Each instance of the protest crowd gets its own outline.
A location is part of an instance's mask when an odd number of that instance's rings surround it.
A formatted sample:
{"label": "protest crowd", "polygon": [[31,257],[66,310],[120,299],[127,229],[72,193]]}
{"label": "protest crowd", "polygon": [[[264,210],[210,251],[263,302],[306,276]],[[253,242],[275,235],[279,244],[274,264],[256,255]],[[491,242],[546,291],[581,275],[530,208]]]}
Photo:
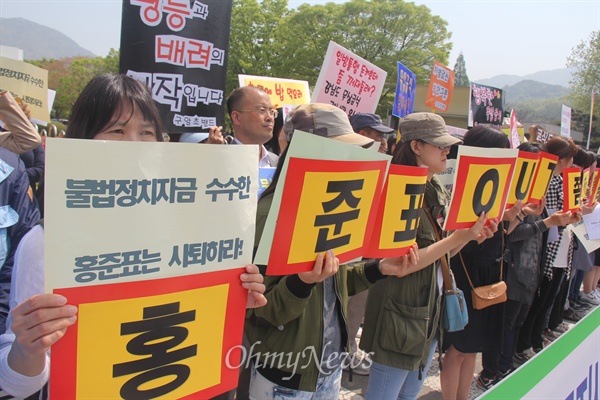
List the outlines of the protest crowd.
{"label": "protest crowd", "polygon": [[[332,102],[309,102],[288,108],[274,105],[268,91],[255,85],[240,86],[228,95],[224,104],[231,124],[231,133],[216,125],[195,131],[168,132],[150,88],[131,74],[104,74],[91,79],[74,104],[64,136],[56,141],[156,143],[166,150],[200,145],[206,150],[233,152],[246,145],[258,150],[257,170],[270,171],[268,181],[252,206],[256,216],[253,264],[241,265],[232,286],[244,288],[245,316],[236,345],[242,360],[232,367],[225,356],[219,359],[222,367],[235,370],[235,384],[208,395],[187,398],[250,399],[338,399],[343,374],[368,376],[365,399],[417,399],[432,361],[439,363],[441,392],[444,399],[468,399],[472,383],[487,391],[545,349],[600,303],[600,248],[590,251],[573,229],[590,221],[598,228],[598,188],[600,157],[561,135],[541,142],[533,135],[516,147],[508,135],[490,124],[478,124],[461,135],[451,135],[443,117],[433,112],[408,112],[399,119],[398,129],[387,126],[375,112],[348,112]],[[73,305],[68,295],[49,292],[45,286],[45,225],[48,183],[45,179],[45,153],[40,136],[28,117],[27,106],[18,104],[8,90],[0,92],[0,200],[0,388],[9,398],[46,399],[60,367],[51,369],[51,348],[77,330],[81,309]],[[191,375],[176,361],[171,342],[181,343],[179,327],[168,326],[163,343],[146,337],[126,344],[130,354],[147,355],[145,348],[160,348],[158,359],[150,358],[148,370],[123,385],[119,395],[124,398],[165,398]],[[297,192],[298,209],[309,196],[319,208],[315,219],[309,214],[311,232],[293,228],[304,222],[301,216],[290,222],[291,188],[303,186],[297,178],[300,168],[326,175],[349,174],[346,178],[326,181],[320,192]],[[346,228],[371,208],[375,210],[355,252],[344,250],[353,239]],[[383,235],[392,216],[395,248],[362,247],[362,242]],[[291,270],[293,242],[309,242],[309,259],[303,253],[302,266]],[[451,160],[457,163],[452,185],[440,179]],[[85,162],[102,167],[113,161],[89,156]],[[272,242],[271,253],[260,257],[265,240]],[[164,316],[144,307],[144,319]],[[372,185],[368,174],[353,176],[363,172],[380,171]],[[478,161],[489,168],[480,174],[474,166]],[[482,354],[482,370],[477,370],[476,354]],[[128,375],[115,365],[114,376]],[[101,236],[89,236],[87,241],[102,242]],[[284,246],[289,253],[275,256]]]}

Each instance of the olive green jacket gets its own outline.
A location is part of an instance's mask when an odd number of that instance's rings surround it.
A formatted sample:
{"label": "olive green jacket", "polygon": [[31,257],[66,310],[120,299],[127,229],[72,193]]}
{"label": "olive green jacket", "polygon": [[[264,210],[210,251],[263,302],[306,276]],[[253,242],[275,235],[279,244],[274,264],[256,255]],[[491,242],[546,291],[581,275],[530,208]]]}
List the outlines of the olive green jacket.
{"label": "olive green jacket", "polygon": [[[437,281],[438,262],[402,278],[392,277],[377,282],[369,292],[366,308],[360,347],[367,352],[373,352],[372,358],[375,362],[396,368],[412,371],[425,367],[429,353],[430,344],[438,332],[440,323],[440,297]],[[434,216],[439,215],[447,201],[447,192],[435,177],[426,186],[424,200],[430,207]],[[435,230],[423,209],[421,209],[419,226],[417,232],[417,242],[420,248],[424,248],[436,242]]]}
{"label": "olive green jacket", "polygon": [[[323,348],[323,306],[324,292],[322,283],[310,285],[303,283],[296,274],[286,276],[265,276],[267,306],[248,310],[245,331],[250,343],[254,364],[267,379],[289,388],[312,392],[316,390],[317,381]],[[335,277],[334,285],[342,324],[342,341],[346,351],[348,344],[347,309],[348,296],[367,289],[378,279],[383,277],[379,271],[377,262],[369,263],[360,262],[353,266],[341,265]],[[259,199],[257,211],[257,224],[256,245],[259,242],[272,201],[272,194]]]}

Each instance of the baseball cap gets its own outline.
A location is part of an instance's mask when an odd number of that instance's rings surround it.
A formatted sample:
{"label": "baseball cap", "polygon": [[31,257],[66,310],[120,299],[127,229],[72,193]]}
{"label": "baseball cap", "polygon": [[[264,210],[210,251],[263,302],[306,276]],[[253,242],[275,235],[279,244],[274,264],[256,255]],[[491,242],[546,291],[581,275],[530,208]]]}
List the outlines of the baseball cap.
{"label": "baseball cap", "polygon": [[350,117],[350,123],[354,131],[358,131],[363,128],[368,127],[376,130],[379,132],[386,134],[394,132],[394,129],[383,125],[381,117],[379,115],[370,113],[356,113]]}
{"label": "baseball cap", "polygon": [[288,115],[283,128],[288,142],[291,140],[294,130],[300,130],[320,136],[367,148],[371,146],[374,142],[373,140],[364,136],[355,133],[344,111],[332,105],[317,103],[310,103],[301,105],[292,110]]}
{"label": "baseball cap", "polygon": [[180,136],[179,141],[179,142],[194,143],[199,143],[207,139],[209,135],[209,133],[199,132],[195,133],[185,133]]}
{"label": "baseball cap", "polygon": [[446,127],[444,119],[437,114],[424,112],[410,114],[400,121],[399,128],[402,142],[408,142],[412,140],[422,140],[430,144],[437,146],[449,146],[457,144],[462,144],[461,140],[450,135]]}

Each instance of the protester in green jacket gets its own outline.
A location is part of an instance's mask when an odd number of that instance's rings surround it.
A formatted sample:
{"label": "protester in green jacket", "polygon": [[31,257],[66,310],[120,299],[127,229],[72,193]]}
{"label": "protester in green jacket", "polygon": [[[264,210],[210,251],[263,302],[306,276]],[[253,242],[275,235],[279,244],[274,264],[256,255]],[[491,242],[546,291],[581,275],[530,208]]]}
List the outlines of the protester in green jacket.
{"label": "protester in green jacket", "polygon": [[[332,250],[318,256],[312,271],[285,276],[265,276],[267,306],[249,311],[245,331],[250,343],[249,355],[253,362],[250,389],[250,399],[263,399],[291,396],[297,399],[324,398],[338,398],[343,364],[351,362],[347,359],[348,353],[347,300],[348,296],[366,289],[386,275],[401,275],[416,263],[417,256],[414,247],[408,256],[357,264],[353,266],[340,265]],[[298,107],[289,115],[284,130],[289,141],[295,128],[300,130],[363,147],[372,146],[373,140],[354,133],[345,113],[336,107],[323,104],[306,104]],[[259,242],[272,201],[277,180],[287,154],[287,149],[281,157],[272,185],[263,193],[258,205],[256,243]]]}
{"label": "protester in green jacket", "polygon": [[[448,193],[433,174],[446,171],[446,160],[450,146],[462,142],[449,134],[442,117],[431,113],[414,113],[405,118],[400,122],[401,144],[396,148],[392,162],[397,164],[428,167],[427,181],[423,207],[420,212],[420,220],[417,232],[418,262],[411,267],[408,275],[401,277],[391,277],[377,282],[369,292],[366,308],[360,347],[371,354],[372,361],[366,399],[416,399],[435,349],[439,332],[441,279],[438,260],[458,251],[468,242],[475,239],[482,241],[491,236],[495,228],[495,220],[491,228],[484,228],[485,214],[469,229],[458,230],[436,242],[436,229],[441,234],[441,221],[445,216],[444,209],[449,199]],[[436,226],[431,223],[425,208],[430,210]]]}

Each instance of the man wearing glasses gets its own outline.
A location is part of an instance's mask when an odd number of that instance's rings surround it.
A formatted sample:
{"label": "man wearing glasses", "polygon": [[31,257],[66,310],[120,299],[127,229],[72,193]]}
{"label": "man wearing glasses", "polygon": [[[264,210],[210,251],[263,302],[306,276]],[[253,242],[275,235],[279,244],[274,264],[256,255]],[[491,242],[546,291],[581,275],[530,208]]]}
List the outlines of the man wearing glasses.
{"label": "man wearing glasses", "polygon": [[234,89],[227,100],[227,107],[233,127],[234,135],[234,142],[231,144],[255,144],[260,146],[259,167],[277,167],[278,156],[272,153],[267,151],[263,145],[272,138],[273,132],[274,121],[277,116],[277,110],[273,109],[269,95],[263,90],[259,88],[251,86]]}

